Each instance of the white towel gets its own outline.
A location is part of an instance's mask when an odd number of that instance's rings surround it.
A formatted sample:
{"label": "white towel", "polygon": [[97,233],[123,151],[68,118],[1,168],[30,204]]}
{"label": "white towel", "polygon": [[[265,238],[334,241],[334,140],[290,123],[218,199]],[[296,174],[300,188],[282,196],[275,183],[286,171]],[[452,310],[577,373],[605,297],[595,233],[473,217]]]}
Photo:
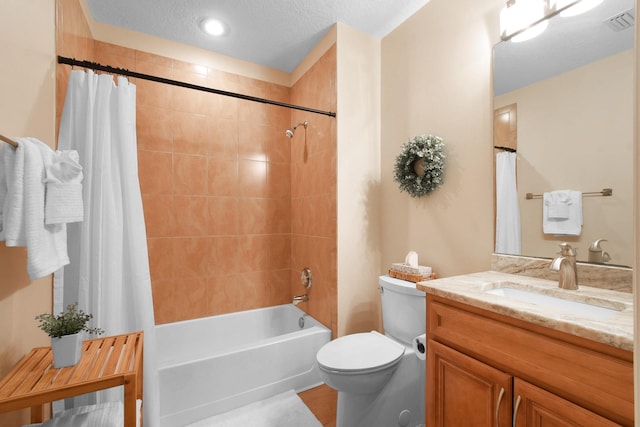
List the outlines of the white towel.
{"label": "white towel", "polygon": [[547,208],[547,218],[564,219],[569,219],[570,215],[570,207],[572,203],[570,192],[571,191],[565,190],[556,191],[545,193],[543,202]]}
{"label": "white towel", "polygon": [[548,192],[543,193],[543,231],[545,234],[562,235],[569,235],[580,236],[583,222],[582,207],[582,195],[581,191],[563,190]]}
{"label": "white towel", "polygon": [[54,153],[46,144],[34,138],[15,138],[19,145],[16,150],[12,173],[6,177],[8,190],[5,200],[4,227],[6,246],[27,246],[27,268],[30,279],[34,280],[52,273],[69,262],[66,243],[66,224],[46,225],[44,221],[45,209],[45,187],[44,178],[46,166],[51,164]]}
{"label": "white towel", "polygon": [[7,183],[7,169],[4,164],[5,154],[6,150],[13,150],[13,148],[7,144],[0,144],[0,211],[0,241],[5,241],[4,232],[4,205],[6,200],[8,190]]}
{"label": "white towel", "polygon": [[24,146],[18,142],[18,147],[8,149],[4,147],[4,167],[7,190],[3,204],[3,231],[2,240],[6,241],[6,245],[10,247],[19,246],[26,246],[26,241],[24,225],[24,203],[23,199],[24,195]]}
{"label": "white towel", "polygon": [[81,222],[84,216],[82,194],[82,182],[83,176],[82,167],[79,162],[79,157],[77,151],[73,150],[64,150],[55,152],[51,164],[46,167],[46,177],[45,224],[55,224]]}

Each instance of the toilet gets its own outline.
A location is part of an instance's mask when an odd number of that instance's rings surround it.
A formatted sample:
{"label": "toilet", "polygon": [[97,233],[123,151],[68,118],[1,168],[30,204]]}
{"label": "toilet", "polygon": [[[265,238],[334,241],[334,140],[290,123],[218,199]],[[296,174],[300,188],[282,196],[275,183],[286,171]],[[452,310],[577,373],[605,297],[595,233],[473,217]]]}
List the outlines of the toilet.
{"label": "toilet", "polygon": [[426,333],[426,308],[425,293],[416,289],[415,283],[380,275],[379,280],[382,305],[384,335],[374,331],[343,336],[324,345],[318,352],[316,358],[321,378],[330,387],[338,391],[337,418],[336,427],[417,427],[424,425],[425,399],[425,361],[417,356],[413,347],[413,342],[417,336]]}

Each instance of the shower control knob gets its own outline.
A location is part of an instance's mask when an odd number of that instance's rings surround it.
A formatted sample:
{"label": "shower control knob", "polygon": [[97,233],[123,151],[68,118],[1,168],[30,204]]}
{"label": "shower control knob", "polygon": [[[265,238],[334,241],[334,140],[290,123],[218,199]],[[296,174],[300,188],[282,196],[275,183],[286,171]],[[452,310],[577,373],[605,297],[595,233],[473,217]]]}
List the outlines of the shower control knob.
{"label": "shower control knob", "polygon": [[306,267],[301,271],[301,282],[302,286],[306,289],[310,289],[312,285],[312,274],[310,268]]}

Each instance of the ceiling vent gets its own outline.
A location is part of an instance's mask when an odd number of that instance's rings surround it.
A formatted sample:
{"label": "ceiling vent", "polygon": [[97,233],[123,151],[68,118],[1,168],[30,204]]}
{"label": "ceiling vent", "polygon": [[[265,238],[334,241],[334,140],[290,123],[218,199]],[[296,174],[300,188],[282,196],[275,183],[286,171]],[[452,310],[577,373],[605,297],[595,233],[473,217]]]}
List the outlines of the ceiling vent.
{"label": "ceiling vent", "polygon": [[633,27],[634,23],[634,9],[630,9],[605,20],[604,23],[611,29],[617,32],[629,28]]}

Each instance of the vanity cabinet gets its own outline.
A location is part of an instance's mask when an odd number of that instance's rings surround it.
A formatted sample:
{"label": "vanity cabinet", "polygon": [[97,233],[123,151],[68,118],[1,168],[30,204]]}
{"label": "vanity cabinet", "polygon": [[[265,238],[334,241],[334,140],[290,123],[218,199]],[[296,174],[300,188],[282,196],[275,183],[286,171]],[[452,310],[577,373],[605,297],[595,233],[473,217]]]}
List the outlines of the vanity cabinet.
{"label": "vanity cabinet", "polygon": [[510,426],[512,415],[512,376],[470,357],[434,341],[428,341],[427,376],[428,382],[427,401],[427,425],[440,427],[451,426]]}
{"label": "vanity cabinet", "polygon": [[514,408],[513,427],[543,426],[563,426],[570,427],[575,426],[608,427],[619,426],[619,424],[600,416],[595,413],[518,378],[514,378]]}
{"label": "vanity cabinet", "polygon": [[511,426],[633,426],[633,353],[627,351],[458,302],[427,294],[427,330],[428,336],[426,410],[427,427],[469,426],[480,427]]}

